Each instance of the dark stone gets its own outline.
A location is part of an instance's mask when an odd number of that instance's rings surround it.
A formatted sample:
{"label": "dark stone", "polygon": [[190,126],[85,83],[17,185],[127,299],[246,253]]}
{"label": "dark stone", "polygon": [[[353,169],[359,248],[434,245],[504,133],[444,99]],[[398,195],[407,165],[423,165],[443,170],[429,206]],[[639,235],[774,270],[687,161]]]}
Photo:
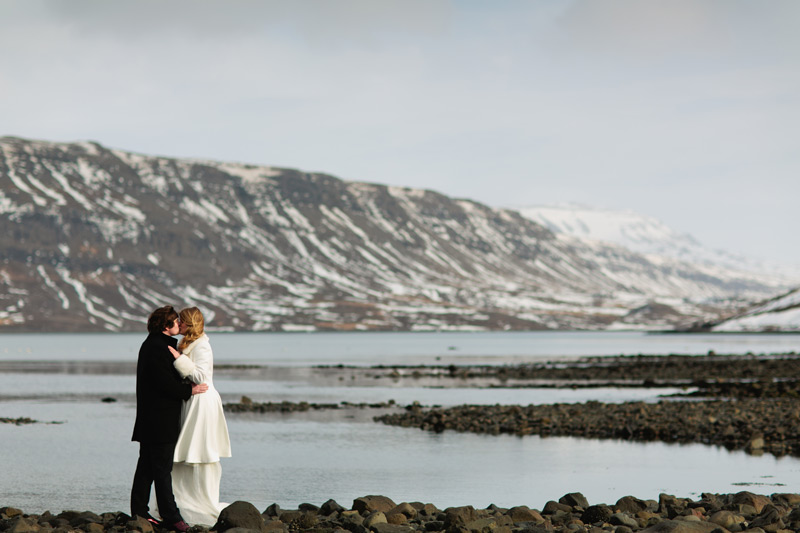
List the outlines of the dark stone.
{"label": "dark stone", "polygon": [[575,508],[587,509],[589,507],[589,503],[585,496],[578,492],[573,493],[569,493],[563,496],[559,499],[559,503]]}
{"label": "dark stone", "polygon": [[281,512],[281,508],[277,503],[273,503],[264,510],[263,514],[269,517],[276,517],[280,516]]}
{"label": "dark stone", "polygon": [[220,512],[217,522],[212,529],[220,533],[227,531],[234,528],[242,528],[263,531],[265,523],[263,518],[257,508],[249,502],[241,501],[235,501]]}
{"label": "dark stone", "polygon": [[284,511],[280,514],[279,519],[282,522],[287,525],[297,521],[302,517],[303,513],[298,510],[291,510],[287,511]]}
{"label": "dark stone", "polygon": [[608,521],[613,514],[613,512],[610,507],[604,504],[588,506],[581,516],[580,520],[586,524],[604,523]]}
{"label": "dark stone", "polygon": [[92,523],[100,524],[103,523],[103,519],[98,515],[92,512],[87,511],[79,513],[70,520],[70,525],[74,527],[80,527],[87,524]]}
{"label": "dark stone", "polygon": [[468,523],[474,521],[477,517],[477,513],[473,506],[468,506],[452,507],[445,509],[445,527],[448,529],[453,526],[463,526]]}
{"label": "dark stone", "polygon": [[568,505],[557,502],[550,500],[545,505],[542,510],[542,514],[554,514],[558,512],[571,512],[572,508]]}
{"label": "dark stone", "polygon": [[626,512],[633,515],[648,508],[648,504],[644,501],[638,498],[631,496],[624,496],[618,500],[614,506],[615,509],[622,512]]}
{"label": "dark stone", "polygon": [[377,495],[370,495],[368,496],[360,497],[354,500],[352,509],[357,511],[362,515],[376,511],[387,512],[396,507],[396,504],[388,497]]}
{"label": "dark stone", "polygon": [[300,511],[317,513],[318,512],[320,508],[319,507],[312,504],[306,503],[301,503],[298,508]]}
{"label": "dark stone", "polygon": [[335,513],[339,513],[345,510],[342,506],[332,499],[327,500],[320,508],[320,514],[325,515],[330,515]]}

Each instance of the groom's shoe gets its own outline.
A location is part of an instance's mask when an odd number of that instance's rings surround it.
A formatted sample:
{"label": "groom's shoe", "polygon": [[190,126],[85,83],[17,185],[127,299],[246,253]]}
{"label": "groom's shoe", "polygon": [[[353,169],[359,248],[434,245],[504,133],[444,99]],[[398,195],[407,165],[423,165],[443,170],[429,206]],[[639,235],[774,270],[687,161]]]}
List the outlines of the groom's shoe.
{"label": "groom's shoe", "polygon": [[170,529],[177,531],[181,533],[186,533],[190,528],[190,526],[183,520],[178,520],[180,521],[176,522],[170,526]]}

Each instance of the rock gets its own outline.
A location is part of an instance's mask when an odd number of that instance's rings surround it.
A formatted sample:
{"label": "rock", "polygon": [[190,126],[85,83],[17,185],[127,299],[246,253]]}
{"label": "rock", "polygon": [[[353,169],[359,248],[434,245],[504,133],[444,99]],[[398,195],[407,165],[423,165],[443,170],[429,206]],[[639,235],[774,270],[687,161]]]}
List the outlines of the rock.
{"label": "rock", "polygon": [[315,512],[309,512],[302,512],[300,518],[295,522],[291,524],[291,528],[295,526],[302,530],[306,530],[311,529],[317,526],[320,522],[319,518]]}
{"label": "rock", "polygon": [[404,515],[407,519],[412,519],[416,517],[418,513],[417,509],[410,504],[406,502],[399,504],[393,509],[387,513],[387,518],[391,515],[399,513]]}
{"label": "rock", "polygon": [[273,503],[264,510],[263,514],[270,517],[276,517],[280,516],[281,512],[280,506],[276,503]]}
{"label": "rock", "polygon": [[388,523],[396,525],[400,525],[408,523],[408,518],[402,513],[396,513],[386,514],[386,519]]}
{"label": "rock", "polygon": [[618,512],[611,515],[608,520],[608,523],[618,526],[626,526],[630,528],[638,528],[639,526],[638,522],[633,518],[626,513],[622,512]]}
{"label": "rock", "polygon": [[708,520],[708,521],[728,529],[737,524],[744,522],[744,517],[727,510],[723,510],[712,513]]}
{"label": "rock", "polygon": [[[282,522],[278,520],[269,520],[265,522],[264,531],[269,531],[267,532],[273,533],[288,532],[289,530],[288,526]],[[235,533],[234,530],[230,530],[226,533]]]}
{"label": "rock", "polygon": [[126,530],[132,530],[139,531],[143,533],[153,533],[153,528],[151,523],[142,517],[136,516],[126,523]]}
{"label": "rock", "polygon": [[466,530],[472,533],[490,533],[496,531],[499,526],[496,520],[490,517],[485,517],[470,522],[465,525]]}
{"label": "rock", "polygon": [[515,523],[522,522],[538,522],[536,523],[544,522],[544,519],[538,511],[532,510],[526,506],[516,506],[518,507],[513,507],[507,511],[506,515]]}
{"label": "rock", "polygon": [[610,507],[601,503],[600,505],[596,505],[588,506],[581,516],[581,521],[587,524],[607,523],[613,513]]}
{"label": "rock", "polygon": [[640,533],[731,533],[726,529],[722,528],[716,524],[705,522],[693,522],[677,520],[666,520],[640,531]]}
{"label": "rock", "polygon": [[542,510],[542,514],[554,514],[558,512],[566,512],[568,513],[572,511],[572,508],[568,505],[557,502],[551,500],[546,503]]}
{"label": "rock", "polygon": [[77,513],[70,521],[70,525],[74,527],[78,527],[82,526],[86,524],[93,523],[99,524],[103,522],[103,519],[98,515],[92,512],[87,511],[85,512]]}
{"label": "rock", "polygon": [[800,494],[786,493],[776,493],[771,496],[771,500],[777,504],[792,508],[800,507]]}
{"label": "rock", "polygon": [[578,507],[584,510],[589,507],[589,503],[585,496],[578,492],[573,493],[569,493],[563,496],[559,499],[559,503],[573,507]]}
{"label": "rock", "polygon": [[10,528],[6,529],[6,533],[35,533],[40,531],[41,527],[35,519],[31,518],[27,518],[17,514],[10,522]]}
{"label": "rock", "polygon": [[99,523],[90,522],[85,524],[80,528],[89,533],[105,533],[105,527]]}
{"label": "rock", "polygon": [[265,521],[261,514],[255,506],[248,502],[242,501],[235,501],[220,512],[217,522],[212,529],[220,533],[227,531],[234,528],[242,528],[263,531],[265,530]]}
{"label": "rock", "polygon": [[318,512],[320,508],[319,507],[309,503],[301,503],[298,508],[300,511],[317,513]]}
{"label": "rock", "polygon": [[445,509],[445,518],[444,522],[446,527],[449,528],[453,526],[462,526],[477,519],[478,518],[477,513],[473,506],[452,507]]}
{"label": "rock", "polygon": [[354,500],[352,508],[362,514],[367,514],[376,511],[387,512],[396,507],[396,504],[388,497],[377,495],[367,495],[369,496],[360,497]]}
{"label": "rock", "polygon": [[770,505],[771,501],[766,497],[761,495],[757,495],[747,491],[742,491],[734,495],[732,499],[732,503],[739,505],[749,505],[755,508],[756,514],[760,513],[766,505]]}
{"label": "rock", "polygon": [[353,533],[365,533],[369,530],[363,525],[364,519],[356,510],[346,510],[341,512],[340,517],[340,523],[343,528]]}
{"label": "rock", "polygon": [[369,514],[364,518],[363,522],[363,526],[369,529],[371,529],[373,525],[378,524],[383,524],[388,523],[386,516],[383,512],[378,511],[374,511]]}
{"label": "rock", "polygon": [[636,515],[637,512],[648,510],[648,503],[632,496],[626,496],[619,499],[613,507],[617,511],[629,513],[631,515]]}
{"label": "rock", "polygon": [[415,531],[413,527],[402,525],[398,525],[386,523],[377,523],[370,529],[376,533],[411,533]]}
{"label": "rock", "polygon": [[745,450],[750,453],[763,451],[764,445],[765,447],[765,442],[763,436],[755,436],[749,440],[745,447]]}
{"label": "rock", "polygon": [[332,499],[330,499],[321,505],[319,512],[323,515],[327,516],[336,513],[340,513],[345,510],[342,506]]}
{"label": "rock", "polygon": [[431,517],[435,517],[440,511],[434,505],[429,503],[423,504],[414,501],[411,505],[417,510],[418,516],[421,515]]}
{"label": "rock", "polygon": [[302,511],[296,510],[289,510],[281,512],[278,518],[283,523],[288,525],[299,521],[303,515]]}
{"label": "rock", "polygon": [[685,502],[680,500],[674,496],[663,493],[659,495],[659,504],[658,509],[661,514],[671,519],[682,514],[682,513],[685,508]]}
{"label": "rock", "polygon": [[12,507],[2,507],[0,510],[0,517],[5,518],[11,518],[22,515],[23,511],[19,509]]}
{"label": "rock", "polygon": [[749,525],[750,528],[760,527],[768,531],[782,529],[784,528],[784,524],[781,518],[781,513],[771,504],[764,507],[758,517],[751,521]]}

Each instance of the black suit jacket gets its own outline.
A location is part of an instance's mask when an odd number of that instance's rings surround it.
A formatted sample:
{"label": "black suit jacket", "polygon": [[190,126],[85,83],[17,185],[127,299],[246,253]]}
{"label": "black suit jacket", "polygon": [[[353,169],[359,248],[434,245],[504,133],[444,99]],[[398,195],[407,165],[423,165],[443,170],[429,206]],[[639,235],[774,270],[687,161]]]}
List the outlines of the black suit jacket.
{"label": "black suit jacket", "polygon": [[168,349],[169,345],[177,347],[177,340],[162,333],[150,333],[142,345],[138,355],[136,388],[137,410],[132,440],[147,443],[165,443],[176,442],[179,436],[182,401],[191,398],[191,384],[183,380],[173,366],[174,358]]}

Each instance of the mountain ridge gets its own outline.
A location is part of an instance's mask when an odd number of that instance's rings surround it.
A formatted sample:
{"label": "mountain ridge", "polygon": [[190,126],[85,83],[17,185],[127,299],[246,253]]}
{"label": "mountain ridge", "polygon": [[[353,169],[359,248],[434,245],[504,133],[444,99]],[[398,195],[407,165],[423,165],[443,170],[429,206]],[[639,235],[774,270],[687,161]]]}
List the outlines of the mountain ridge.
{"label": "mountain ridge", "polygon": [[160,304],[198,305],[206,311],[209,325],[218,329],[266,331],[369,330],[439,330],[665,328],[691,321],[712,319],[787,288],[779,282],[681,263],[660,264],[634,252],[603,244],[565,240],[513,210],[493,208],[468,199],[453,199],[435,191],[342,180],[328,174],[249,164],[149,156],[105,147],[96,142],[60,143],[0,137],[0,239],[6,254],[0,268],[0,331],[140,331],[148,313]]}

